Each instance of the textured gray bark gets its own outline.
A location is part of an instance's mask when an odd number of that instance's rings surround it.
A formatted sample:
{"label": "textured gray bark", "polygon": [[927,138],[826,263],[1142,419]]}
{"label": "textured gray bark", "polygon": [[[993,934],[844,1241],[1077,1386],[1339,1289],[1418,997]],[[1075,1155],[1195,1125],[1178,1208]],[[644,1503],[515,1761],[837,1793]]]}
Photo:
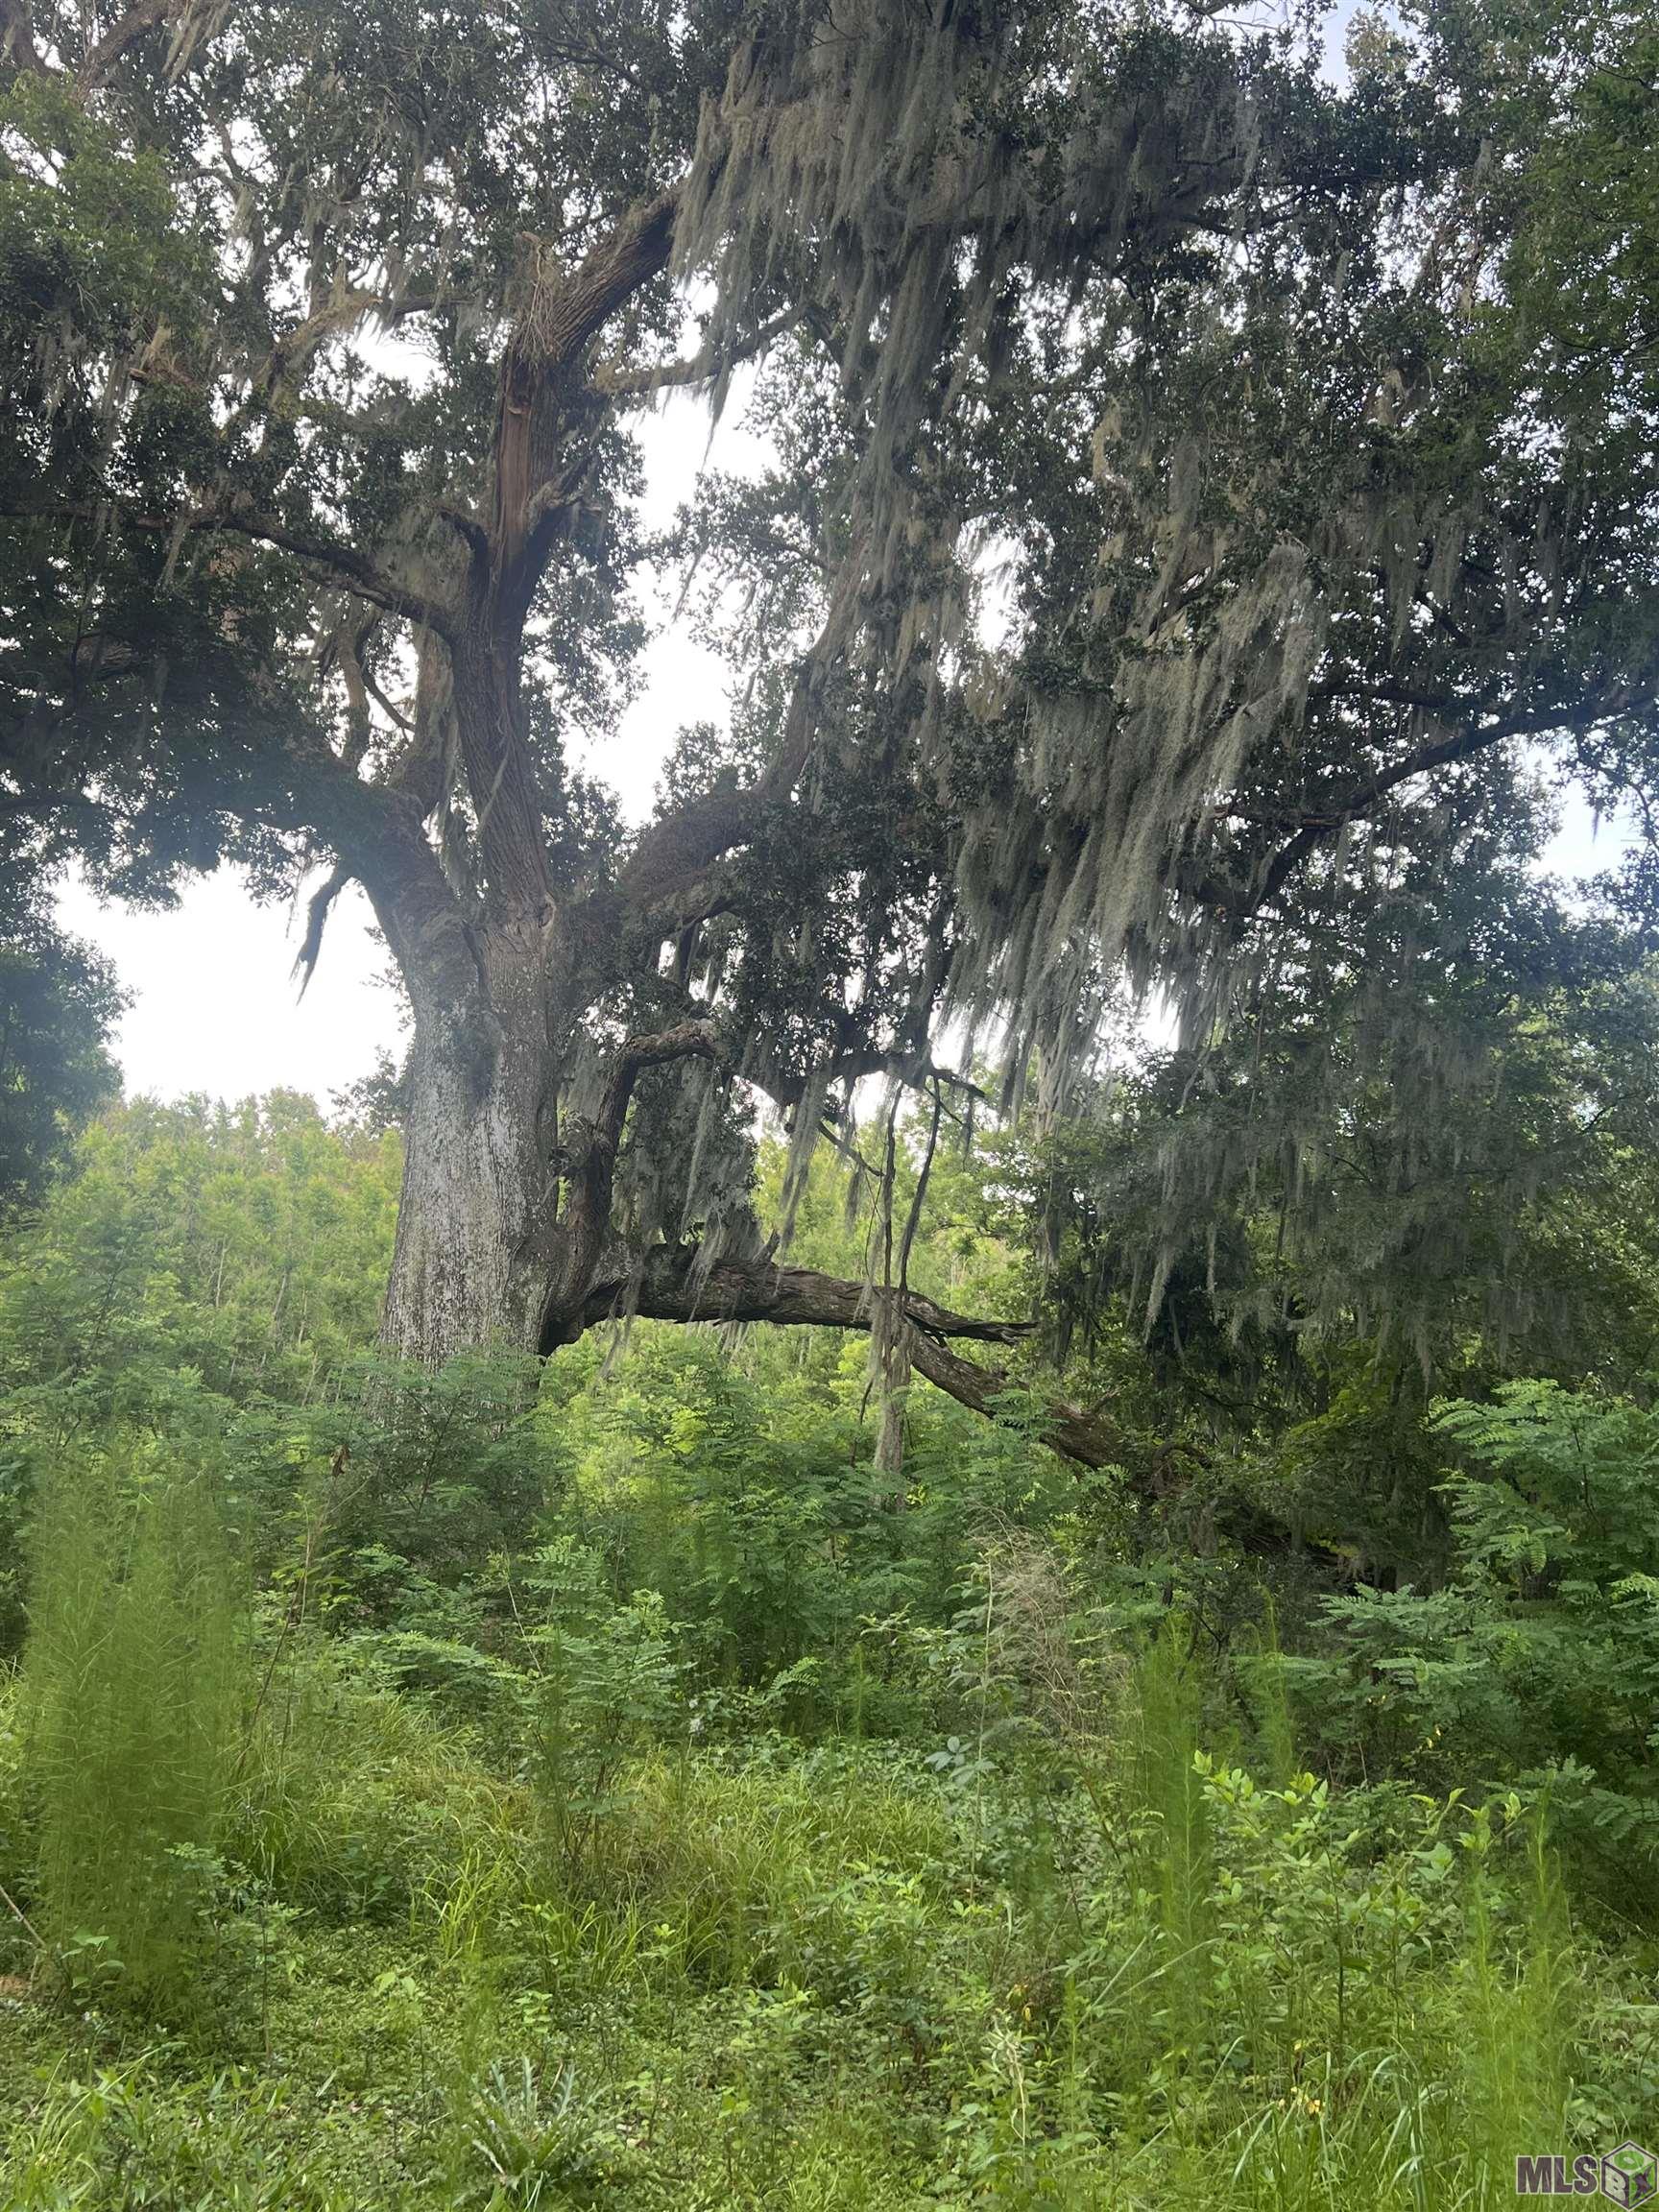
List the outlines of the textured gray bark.
{"label": "textured gray bark", "polygon": [[382,1341],[394,1352],[435,1364],[461,1351],[495,1342],[534,1349],[549,1286],[550,1172],[536,1143],[538,1099],[544,1074],[520,1046],[482,1065],[464,1036],[427,1033],[416,1038],[397,1244],[383,1319]]}
{"label": "textured gray bark", "polygon": [[405,981],[414,1016],[403,1176],[397,1240],[381,1332],[386,1348],[430,1364],[493,1342],[535,1349],[551,1280],[557,1226],[557,1052],[552,1017],[565,978],[551,929],[507,919],[493,926],[465,921],[416,822],[396,866],[364,871],[383,928]]}

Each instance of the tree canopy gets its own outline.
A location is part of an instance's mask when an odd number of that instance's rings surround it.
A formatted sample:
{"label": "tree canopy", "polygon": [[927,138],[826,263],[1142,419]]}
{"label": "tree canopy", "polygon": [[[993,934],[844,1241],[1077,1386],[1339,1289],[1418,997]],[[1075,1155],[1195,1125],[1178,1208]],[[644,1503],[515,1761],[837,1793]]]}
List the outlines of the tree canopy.
{"label": "tree canopy", "polygon": [[0,832],[0,1218],[38,1198],[76,1133],[118,1090],[118,1073],[108,1050],[108,1033],[123,1000],[108,962],[56,925],[38,861],[27,839]]}
{"label": "tree canopy", "polygon": [[[1602,798],[1647,800],[1659,665],[1650,200],[1651,35],[1631,12],[1426,4],[1355,25],[1340,84],[1322,73],[1316,12],[1261,32],[1176,5],[611,5],[135,6],[37,15],[8,0],[0,139],[0,508],[10,543],[0,676],[8,803],[77,846],[110,889],[144,897],[228,857],[273,888],[322,863],[305,960],[345,880],[367,887],[415,1006],[408,1161],[388,1334],[434,1356],[494,1332],[557,1343],[620,1303],[665,1314],[778,1310],[751,1195],[753,1091],[784,1109],[805,1153],[873,1074],[963,1104],[976,1049],[1056,1102],[1090,1067],[1115,993],[1172,988],[1193,1049],[1232,1034],[1255,995],[1319,973],[1310,939],[1378,909],[1460,962],[1486,956],[1444,899],[1473,870],[1497,887],[1535,811],[1539,761]],[[599,781],[644,637],[634,580],[648,550],[683,558],[690,606],[733,665],[731,725],[681,733],[653,821],[629,834]],[[677,385],[725,402],[740,368],[774,461],[755,481],[709,480],[668,548],[646,546],[639,515],[638,413]],[[841,1319],[849,1287],[800,1283],[791,1318]],[[941,1338],[964,1317],[904,1310],[902,1283],[883,1311]],[[1564,295],[1563,261],[1599,273]]]}

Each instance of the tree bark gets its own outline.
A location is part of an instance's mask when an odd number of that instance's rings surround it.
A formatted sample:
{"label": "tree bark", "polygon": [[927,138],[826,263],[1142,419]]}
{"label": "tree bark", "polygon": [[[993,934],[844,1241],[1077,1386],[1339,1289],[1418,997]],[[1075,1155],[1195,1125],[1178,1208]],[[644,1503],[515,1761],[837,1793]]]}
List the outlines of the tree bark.
{"label": "tree bark", "polygon": [[525,1142],[524,1102],[513,1078],[498,1074],[480,1094],[467,1063],[440,1043],[418,1039],[411,1065],[411,1097],[396,1247],[383,1318],[382,1340],[395,1353],[435,1365],[464,1349],[498,1340],[521,1345],[533,1342],[541,1286],[522,1255],[537,1219],[536,1162]]}
{"label": "tree bark", "polygon": [[403,1173],[395,1253],[383,1318],[382,1341],[391,1351],[431,1364],[493,1342],[533,1350],[538,1343],[551,1268],[556,1188],[543,1131],[555,1086],[543,1011],[534,1003],[534,974],[511,977],[498,957],[483,965],[479,987],[457,1004],[425,992],[417,997]]}

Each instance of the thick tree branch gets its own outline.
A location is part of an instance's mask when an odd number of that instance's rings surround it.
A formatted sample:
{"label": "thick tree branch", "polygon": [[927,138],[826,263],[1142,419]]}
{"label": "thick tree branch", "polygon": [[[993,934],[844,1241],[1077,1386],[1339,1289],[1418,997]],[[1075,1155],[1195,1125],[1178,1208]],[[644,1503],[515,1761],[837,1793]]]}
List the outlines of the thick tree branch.
{"label": "thick tree branch", "polygon": [[88,52],[76,76],[81,89],[91,90],[101,84],[121,58],[152,29],[182,13],[181,0],[136,0]]}
{"label": "thick tree branch", "polygon": [[427,838],[421,800],[393,790],[377,789],[372,795],[379,804],[351,835],[337,839],[342,872],[361,881],[412,998],[418,1021],[436,1017],[474,1041],[482,1064],[493,1046],[478,1018],[488,1003],[478,959],[463,910]]}
{"label": "thick tree branch", "polygon": [[282,385],[296,383],[318,350],[332,334],[367,321],[377,323],[384,331],[412,317],[457,303],[465,295],[402,293],[395,296],[349,283],[275,342],[255,383],[255,389],[268,395]]}
{"label": "thick tree branch", "polygon": [[[965,1406],[989,1417],[996,1415],[998,1401],[1010,1388],[1008,1378],[997,1369],[982,1367],[954,1354],[942,1337],[918,1330],[911,1332],[911,1366],[938,1388]],[[1124,1438],[1115,1424],[1100,1412],[1090,1412],[1059,1400],[1048,1400],[1044,1410],[1043,1440],[1061,1455],[1093,1469],[1122,1464],[1128,1454]]]}
{"label": "thick tree branch", "polygon": [[295,525],[260,508],[241,493],[232,493],[228,499],[208,499],[175,516],[138,513],[113,502],[59,501],[48,498],[7,496],[0,505],[0,519],[104,523],[111,517],[147,536],[170,537],[177,530],[202,534],[223,531],[287,551],[324,569],[346,590],[417,625],[448,637],[459,619],[454,609],[386,575],[359,549],[328,537]]}
{"label": "thick tree branch", "polygon": [[[602,1285],[589,1294],[584,1314],[587,1326],[601,1321],[627,1304],[641,1316],[690,1322],[754,1322],[868,1329],[876,1294],[862,1283],[771,1261],[717,1261],[700,1275],[694,1246],[654,1248],[637,1282]],[[903,1313],[918,1329],[936,1334],[1013,1346],[1031,1334],[1030,1324],[958,1313],[913,1290],[903,1294]]]}
{"label": "thick tree branch", "polygon": [[1249,895],[1247,910],[1253,912],[1274,899],[1291,874],[1323,842],[1345,824],[1368,814],[1388,793],[1420,775],[1472,757],[1514,733],[1503,722],[1474,725],[1424,748],[1311,814],[1273,856],[1256,888]]}
{"label": "thick tree branch", "polygon": [[[1585,728],[1627,706],[1627,698],[1600,691],[1575,702],[1570,710],[1532,710],[1471,721],[1364,780],[1317,800],[1280,820],[1297,825],[1250,887],[1242,891],[1209,881],[1198,888],[1199,902],[1230,908],[1244,920],[1274,900],[1298,866],[1346,824],[1365,817],[1392,792],[1421,775],[1478,757],[1494,746],[1512,739]],[[1406,701],[1386,686],[1372,687],[1363,695],[1442,711],[1449,703],[1414,696]]]}
{"label": "thick tree branch", "polygon": [[469,545],[468,605],[453,645],[463,759],[491,896],[497,905],[536,919],[549,911],[553,893],[539,795],[524,729],[521,674],[524,624],[571,502],[579,497],[589,469],[595,397],[585,390],[580,369],[587,347],[609,317],[667,264],[677,198],[672,190],[630,211],[572,273],[560,274],[539,242],[535,243],[523,299],[499,366],[489,517],[445,513]]}
{"label": "thick tree branch", "polygon": [[[71,80],[77,92],[84,96],[103,85],[119,61],[154,29],[181,19],[188,0],[135,0],[86,52]],[[45,60],[35,40],[27,0],[0,0],[0,57],[26,70],[70,80],[70,72]]]}
{"label": "thick tree branch", "polygon": [[[579,1328],[591,1327],[628,1310],[648,1318],[688,1322],[752,1322],[869,1330],[879,1294],[861,1283],[768,1261],[718,1261],[700,1275],[694,1247],[663,1247],[652,1251],[637,1280],[603,1284],[590,1292],[579,1318]],[[974,1364],[950,1350],[948,1338],[1014,1346],[1030,1337],[1031,1325],[954,1312],[914,1290],[895,1292],[909,1331],[911,1361],[916,1370],[956,1401],[989,1418],[1011,1386],[1002,1371]],[[1103,1416],[1058,1402],[1050,1406],[1044,1439],[1059,1453],[1093,1468],[1119,1464],[1126,1452],[1121,1434]]]}
{"label": "thick tree branch", "polygon": [[536,352],[544,373],[567,366],[617,309],[646,282],[667,267],[680,194],[677,184],[630,211],[539,309],[534,320]]}
{"label": "thick tree branch", "polygon": [[533,504],[567,463],[558,404],[580,354],[613,312],[668,264],[678,194],[672,190],[635,209],[564,280],[544,280],[537,271],[502,357],[493,445],[494,503],[491,531],[493,571],[488,581],[492,598],[527,608],[536,586],[535,550],[529,546]]}
{"label": "thick tree branch", "polygon": [[695,1020],[682,1022],[662,1033],[634,1036],[625,1042],[616,1055],[598,1124],[598,1136],[613,1155],[620,1141],[627,1109],[638,1074],[647,1069],[692,1057],[714,1060],[721,1054],[715,1030],[709,1022]]}
{"label": "thick tree branch", "polygon": [[446,638],[453,636],[459,621],[458,612],[447,603],[412,589],[384,574],[366,554],[336,540],[292,525],[237,495],[228,507],[208,504],[194,512],[188,521],[192,529],[223,528],[271,545],[327,569],[348,590],[422,628],[431,629]]}
{"label": "thick tree branch", "polygon": [[571,1341],[585,1329],[584,1305],[611,1227],[615,1162],[635,1084],[643,1070],[688,1058],[718,1059],[719,1046],[715,1031],[707,1022],[687,1021],[661,1033],[628,1038],[613,1057],[599,1109],[590,1123],[574,1128],[563,1163],[567,1194],[561,1220],[560,1267],[545,1303],[541,1335],[547,1342]]}

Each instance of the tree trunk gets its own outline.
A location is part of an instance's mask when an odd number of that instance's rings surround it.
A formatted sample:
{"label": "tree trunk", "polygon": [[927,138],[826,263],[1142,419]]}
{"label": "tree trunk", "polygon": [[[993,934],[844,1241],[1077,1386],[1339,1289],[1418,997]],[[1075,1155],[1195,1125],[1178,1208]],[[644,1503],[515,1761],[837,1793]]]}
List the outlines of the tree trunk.
{"label": "tree trunk", "polygon": [[531,964],[504,961],[497,948],[479,962],[489,987],[458,1004],[417,992],[404,1163],[395,1252],[381,1329],[382,1343],[396,1353],[433,1366],[461,1352],[494,1344],[536,1350],[553,1269],[557,1190],[546,1133],[557,1087],[544,1007],[533,1002]]}

